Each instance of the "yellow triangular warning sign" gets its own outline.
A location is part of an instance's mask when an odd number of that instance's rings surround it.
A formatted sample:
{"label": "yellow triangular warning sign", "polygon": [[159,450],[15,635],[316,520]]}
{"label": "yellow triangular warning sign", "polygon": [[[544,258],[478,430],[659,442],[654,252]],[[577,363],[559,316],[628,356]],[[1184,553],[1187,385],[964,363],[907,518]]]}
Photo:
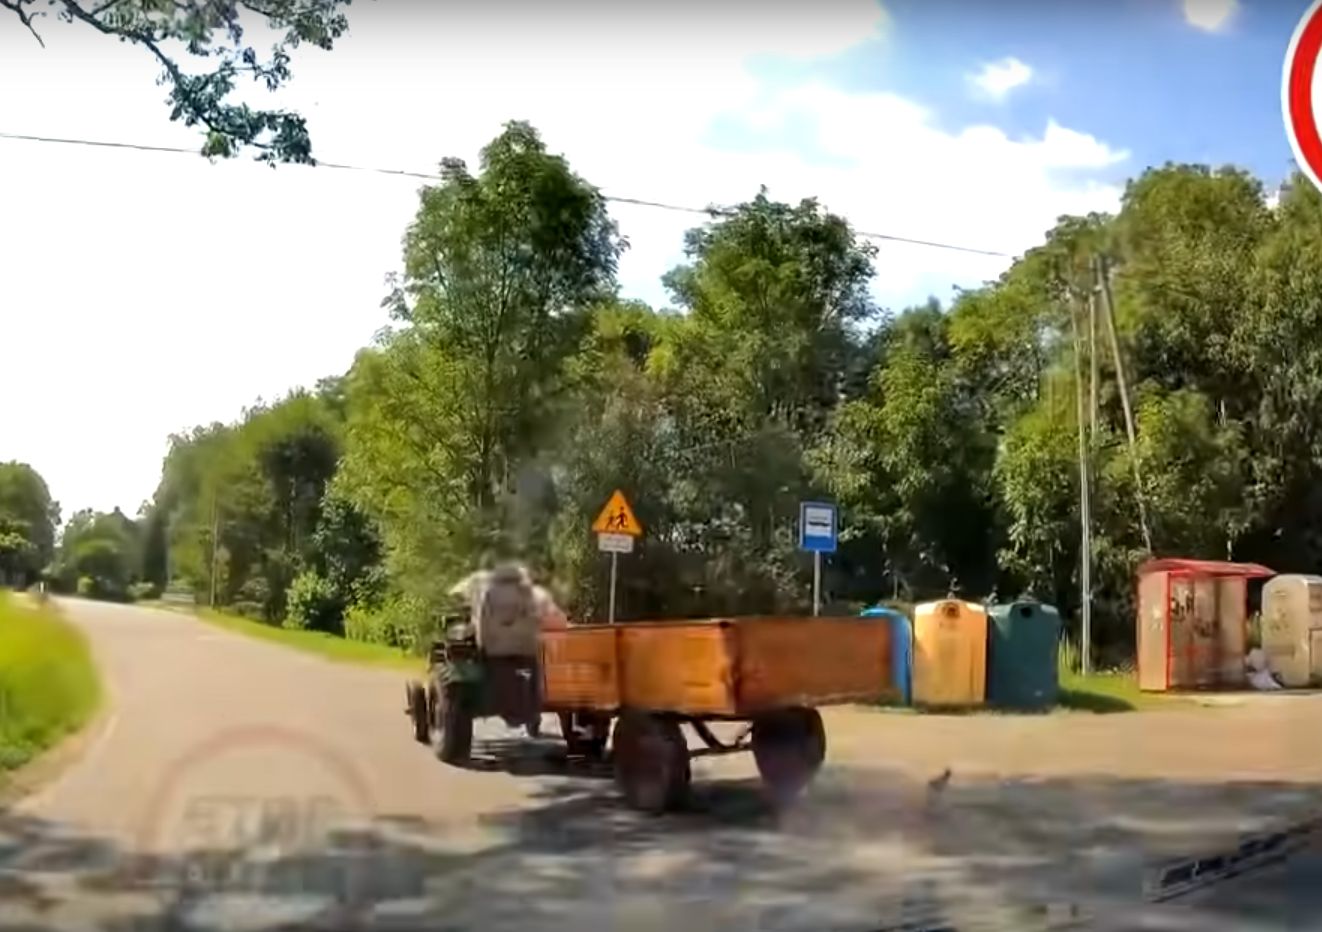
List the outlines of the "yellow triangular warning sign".
{"label": "yellow triangular warning sign", "polygon": [[616,489],[593,524],[592,529],[595,533],[622,534],[637,537],[643,536],[643,529],[621,491]]}

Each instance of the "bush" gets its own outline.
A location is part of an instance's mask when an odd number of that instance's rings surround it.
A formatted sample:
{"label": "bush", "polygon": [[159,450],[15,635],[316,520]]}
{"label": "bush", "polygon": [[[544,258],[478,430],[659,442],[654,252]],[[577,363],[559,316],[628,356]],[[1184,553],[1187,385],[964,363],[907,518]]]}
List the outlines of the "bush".
{"label": "bush", "polygon": [[238,601],[229,606],[230,611],[246,618],[258,621],[267,622],[265,606],[261,603],[248,601]]}
{"label": "bush", "polygon": [[282,626],[293,629],[307,629],[343,634],[343,603],[331,582],[313,571],[304,571],[295,578],[286,595],[286,615]]}
{"label": "bush", "polygon": [[76,592],[78,596],[88,598],[94,598],[97,593],[97,587],[96,580],[89,576],[82,576],[78,578],[76,586]]}
{"label": "bush", "polygon": [[[272,608],[271,589],[267,579],[260,575],[256,575],[245,580],[236,593],[231,609],[247,617],[259,620],[273,621],[278,619],[278,615],[273,615]],[[256,605],[256,611],[251,607]]]}
{"label": "bush", "polygon": [[430,615],[423,600],[408,595],[392,594],[375,606],[356,604],[350,608],[344,618],[344,633],[346,637],[355,640],[382,644],[407,650],[417,650],[427,639],[431,631]]}
{"label": "bush", "polygon": [[144,581],[131,584],[128,589],[128,597],[133,601],[153,600],[160,598],[161,590],[157,584],[148,581]]}

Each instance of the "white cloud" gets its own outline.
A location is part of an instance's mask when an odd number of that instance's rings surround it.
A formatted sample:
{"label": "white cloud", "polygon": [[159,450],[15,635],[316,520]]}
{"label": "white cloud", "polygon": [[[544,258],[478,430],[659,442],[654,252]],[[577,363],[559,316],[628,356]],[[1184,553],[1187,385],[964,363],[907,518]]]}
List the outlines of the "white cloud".
{"label": "white cloud", "polygon": [[999,101],[1005,99],[1011,91],[1029,83],[1033,76],[1032,68],[1015,57],[1007,57],[999,61],[987,63],[976,73],[968,76],[968,80],[977,93]]}
{"label": "white cloud", "polygon": [[[853,93],[819,82],[762,79],[749,61],[772,54],[802,60],[843,50],[885,29],[885,19],[871,0],[818,9],[786,4],[760,8],[775,14],[751,17],[736,4],[682,16],[653,5],[603,6],[582,21],[540,5],[493,12],[490,5],[449,8],[371,4],[351,9],[353,33],[336,52],[299,54],[287,103],[307,113],[318,153],[326,160],[427,170],[448,154],[472,158],[507,118],[527,118],[587,178],[610,193],[699,206],[745,200],[762,183],[784,200],[814,195],[862,229],[1017,253],[1037,242],[1059,214],[1115,208],[1120,191],[1087,178],[1125,155],[1085,132],[1050,123],[1034,138],[1014,139],[990,126],[943,130],[927,107],[889,93]],[[415,208],[418,182],[370,174],[232,163],[209,165],[199,158],[0,141],[0,398],[25,400],[0,409],[0,460],[25,459],[45,474],[65,507],[133,508],[154,489],[169,432],[237,415],[242,405],[343,369],[382,323],[382,276],[397,264],[400,237]],[[0,31],[0,84],[32,90],[0,96],[0,131],[196,145],[195,135],[168,123],[150,61],[130,48],[51,22],[44,52],[20,29]],[[994,278],[1009,260],[883,242],[878,259],[877,297],[893,307]],[[632,244],[619,269],[624,293],[664,304],[659,276],[682,258],[682,233],[700,218],[621,204],[611,209]],[[716,121],[745,130],[737,151],[716,145],[711,134]]]}
{"label": "white cloud", "polygon": [[1218,32],[1227,27],[1239,8],[1238,0],[1182,0],[1182,7],[1185,20],[1194,27],[1208,32]]}

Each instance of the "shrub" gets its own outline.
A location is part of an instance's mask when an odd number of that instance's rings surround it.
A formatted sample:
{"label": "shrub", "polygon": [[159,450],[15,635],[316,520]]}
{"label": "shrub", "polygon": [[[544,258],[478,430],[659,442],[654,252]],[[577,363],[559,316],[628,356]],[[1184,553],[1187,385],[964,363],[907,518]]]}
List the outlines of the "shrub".
{"label": "shrub", "polygon": [[96,580],[90,576],[82,576],[78,578],[76,586],[76,592],[79,597],[92,598],[96,596],[97,592],[97,587]]}
{"label": "shrub", "polygon": [[131,584],[128,589],[128,595],[131,601],[153,600],[160,597],[161,591],[159,586],[149,581],[144,581]]}
{"label": "shrub", "polygon": [[407,650],[415,650],[425,642],[430,632],[429,613],[424,602],[414,596],[391,594],[374,607],[355,603],[344,616],[344,635],[350,639],[382,644]]}
{"label": "shrub", "polygon": [[295,629],[309,629],[337,633],[343,633],[343,602],[330,581],[313,571],[304,571],[295,578],[286,595],[286,613],[283,627]]}
{"label": "shrub", "polygon": [[[269,621],[277,620],[278,616],[272,612],[271,588],[267,579],[259,574],[246,579],[236,592],[231,609],[250,618]],[[253,605],[257,607],[254,612]]]}
{"label": "shrub", "polygon": [[265,606],[261,603],[248,601],[238,601],[233,603],[229,606],[229,610],[232,612],[253,620],[267,622]]}

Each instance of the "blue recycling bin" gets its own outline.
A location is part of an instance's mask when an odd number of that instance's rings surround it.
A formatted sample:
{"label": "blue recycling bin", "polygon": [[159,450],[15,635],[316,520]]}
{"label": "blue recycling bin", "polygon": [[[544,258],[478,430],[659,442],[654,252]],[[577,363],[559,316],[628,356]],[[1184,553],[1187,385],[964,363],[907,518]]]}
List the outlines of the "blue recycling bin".
{"label": "blue recycling bin", "polygon": [[880,606],[875,606],[860,613],[861,617],[885,619],[890,622],[892,634],[892,677],[903,705],[911,705],[911,665],[913,636],[911,620],[900,611]]}

